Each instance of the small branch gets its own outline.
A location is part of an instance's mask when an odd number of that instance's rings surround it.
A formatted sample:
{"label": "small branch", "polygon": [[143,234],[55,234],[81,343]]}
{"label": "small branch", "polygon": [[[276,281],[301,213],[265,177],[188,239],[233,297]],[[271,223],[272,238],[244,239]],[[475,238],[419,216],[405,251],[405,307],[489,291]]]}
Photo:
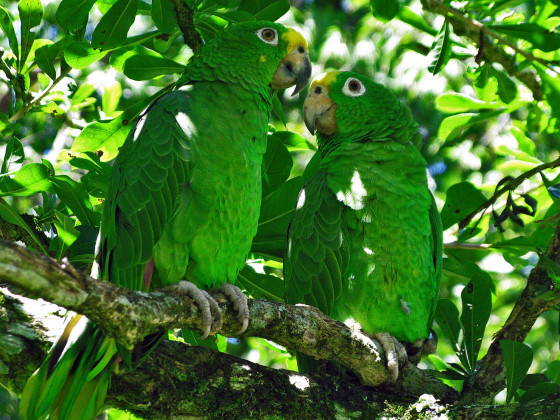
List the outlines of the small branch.
{"label": "small branch", "polygon": [[[151,293],[137,292],[95,279],[77,271],[70,265],[30,251],[13,243],[0,240],[0,280],[18,288],[18,293],[43,299],[83,314],[102,327],[112,336],[124,344],[133,345],[149,334],[174,328],[186,328],[201,331],[198,307],[187,297],[170,294],[171,288]],[[319,359],[335,362],[355,372],[364,385],[380,385],[388,380],[385,356],[379,343],[337,321],[332,320],[315,308],[305,305],[292,305],[253,299],[249,299],[250,321],[247,331],[242,335],[238,334],[239,325],[236,312],[229,301],[213,290],[213,295],[220,305],[224,319],[221,334],[231,337],[255,336],[273,340],[286,348],[304,353]],[[454,392],[437,379],[409,364],[395,386],[424,393],[432,393],[444,396]]]}
{"label": "small branch", "polygon": [[72,67],[66,67],[65,69],[61,70],[61,74],[37,97],[30,102],[29,104],[25,105],[9,119],[9,122],[13,122],[18,120],[30,111],[34,107],[39,104],[44,97],[49,94],[52,89],[71,71]]}
{"label": "small branch", "polygon": [[449,243],[445,243],[444,245],[444,249],[457,249],[478,250],[487,250],[492,247],[492,244],[476,244],[466,243],[456,242],[453,242]]}
{"label": "small branch", "polygon": [[6,75],[9,81],[14,81],[15,77],[12,73],[7,65],[3,59],[4,51],[1,47],[0,49],[0,70],[2,70]]}
{"label": "small branch", "polygon": [[487,62],[495,62],[501,64],[510,75],[516,77],[532,91],[534,99],[538,101],[542,100],[542,85],[535,72],[529,69],[518,70],[515,58],[508,54],[501,48],[488,42],[484,42],[483,49],[480,41],[482,32],[488,36],[495,39],[511,48],[515,51],[529,60],[540,63],[558,73],[555,69],[551,68],[548,62],[521,49],[500,35],[496,33],[479,22],[466,17],[460,12],[455,9],[449,7],[437,0],[423,0],[424,7],[429,11],[434,12],[446,17],[450,14],[454,17],[449,21],[452,23],[454,31],[457,35],[465,35],[479,47],[479,51]]}
{"label": "small branch", "polygon": [[493,195],[476,209],[459,222],[459,228],[461,229],[467,226],[478,213],[488,208],[503,194],[508,191],[513,191],[525,180],[547,169],[552,169],[560,166],[560,158],[553,161],[539,165],[504,184],[504,185],[496,190]]}
{"label": "small branch", "polygon": [[175,6],[175,10],[179,27],[182,33],[185,44],[190,47],[193,52],[197,51],[202,47],[203,43],[201,36],[196,30],[193,20],[194,16],[193,10],[186,4],[185,0],[172,0]]}

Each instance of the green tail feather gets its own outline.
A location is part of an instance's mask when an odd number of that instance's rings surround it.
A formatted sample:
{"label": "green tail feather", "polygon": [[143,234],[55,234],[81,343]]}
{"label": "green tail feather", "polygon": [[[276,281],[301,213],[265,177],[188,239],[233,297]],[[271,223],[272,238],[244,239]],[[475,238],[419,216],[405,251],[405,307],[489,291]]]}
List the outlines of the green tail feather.
{"label": "green tail feather", "polygon": [[[116,343],[97,327],[84,317],[76,316],[67,325],[62,335],[52,349],[40,368],[36,371],[28,381],[23,391],[20,402],[20,415],[26,420],[39,420],[47,418],[54,420],[85,420],[94,418],[102,408],[104,399],[108,388],[117,350]],[[81,330],[76,329],[77,325],[84,326]]]}

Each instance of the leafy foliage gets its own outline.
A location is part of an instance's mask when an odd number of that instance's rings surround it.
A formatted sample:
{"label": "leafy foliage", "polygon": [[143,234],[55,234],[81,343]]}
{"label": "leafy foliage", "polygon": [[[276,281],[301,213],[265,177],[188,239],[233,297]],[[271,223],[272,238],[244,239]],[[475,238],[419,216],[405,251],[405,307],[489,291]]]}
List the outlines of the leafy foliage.
{"label": "leafy foliage", "polygon": [[[539,0],[533,2],[480,0],[460,3],[437,1],[390,1],[300,2],[252,0],[188,0],[196,33],[207,41],[229,23],[255,19],[283,20],[307,36],[315,72],[343,68],[365,74],[387,85],[411,108],[424,140],[422,152],[428,164],[445,231],[444,277],[436,317],[440,358],[426,361],[447,382],[460,388],[463,380],[473,378],[495,332],[503,325],[538,259],[554,281],[555,289],[543,291],[542,299],[557,299],[559,265],[544,254],[559,218],[560,174],[554,161],[559,147],[560,83],[558,72],[560,36],[556,30],[560,13],[558,2]],[[0,218],[26,231],[28,247],[55,257],[66,257],[77,267],[86,270],[93,260],[94,246],[112,161],[137,118],[149,104],[170,89],[193,52],[183,41],[181,25],[171,0],[137,1],[66,0],[58,1],[21,0],[4,3],[0,10],[0,140],[4,150],[0,178]],[[249,263],[237,281],[253,297],[282,300],[282,264],[285,236],[300,188],[318,162],[317,156],[303,172],[316,149],[313,138],[306,133],[300,114],[303,98],[280,93],[274,100],[274,112],[263,170],[263,198],[259,226]],[[525,341],[530,346],[516,342],[501,342],[507,373],[507,400],[529,401],[559,390],[558,312],[556,307],[542,315]],[[212,345],[237,355],[257,354],[262,364],[294,367],[288,354],[256,340],[234,343],[222,337]],[[483,212],[471,214],[491,198],[492,202]]]}

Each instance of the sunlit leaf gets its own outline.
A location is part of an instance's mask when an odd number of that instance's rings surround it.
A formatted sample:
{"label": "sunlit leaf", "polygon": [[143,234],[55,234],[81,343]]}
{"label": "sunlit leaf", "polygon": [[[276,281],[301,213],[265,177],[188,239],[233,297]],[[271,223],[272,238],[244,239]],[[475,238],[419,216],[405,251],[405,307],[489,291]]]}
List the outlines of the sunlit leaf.
{"label": "sunlit leaf", "polygon": [[122,88],[120,83],[117,82],[113,85],[105,87],[102,97],[102,109],[105,114],[110,117],[113,116],[114,112],[115,112],[122,95]]}
{"label": "sunlit leaf", "polygon": [[463,129],[472,125],[489,119],[497,116],[507,111],[503,108],[497,110],[478,113],[464,113],[450,116],[445,118],[441,123],[438,132],[438,137],[442,140],[449,140],[456,137]]}
{"label": "sunlit leaf", "polygon": [[435,39],[431,47],[430,52],[428,57],[431,63],[428,68],[431,73],[435,75],[443,69],[448,62],[451,56],[451,52],[450,32],[448,19],[447,18]]}
{"label": "sunlit leaf", "polygon": [[120,46],[126,41],[128,32],[135,19],[138,0],[118,0],[104,15],[101,19],[93,32],[91,45],[95,49],[108,50]]}
{"label": "sunlit leaf", "polygon": [[7,10],[0,6],[0,28],[5,35],[7,36],[12,53],[17,57],[19,57],[19,45],[15,31],[11,20],[11,16]]}
{"label": "sunlit leaf", "polygon": [[[6,173],[9,171],[11,164],[16,163],[22,163],[25,156],[23,147],[19,139],[15,137],[11,136],[5,148],[4,152],[4,156],[1,168],[1,173]],[[3,178],[0,178],[0,186],[1,184]]]}
{"label": "sunlit leaf", "polygon": [[54,44],[45,45],[37,49],[35,53],[35,59],[38,65],[53,81],[56,77],[56,70],[54,64],[55,59],[58,54],[59,49],[58,45]]}
{"label": "sunlit leaf", "polygon": [[507,24],[501,25],[489,25],[487,26],[497,32],[528,41],[535,47],[546,52],[554,51],[560,48],[560,34],[548,30],[539,25],[532,23],[522,23],[518,24],[512,25]]}
{"label": "sunlit leaf", "polygon": [[170,33],[178,27],[177,19],[175,11],[173,2],[170,0],[152,0],[152,6],[151,15],[156,27],[165,33]]}
{"label": "sunlit leaf", "polygon": [[92,46],[86,41],[72,42],[64,51],[64,56],[65,60],[72,68],[79,69],[87,68],[88,67],[95,62],[103,58],[107,53],[107,51],[102,51],[94,50]]}
{"label": "sunlit leaf", "polygon": [[41,163],[31,163],[21,167],[15,174],[13,177],[3,176],[3,182],[0,184],[1,188],[0,196],[27,196],[35,194],[42,191],[52,191],[52,186],[50,182],[51,173],[48,167]]}
{"label": "sunlit leaf", "polygon": [[56,12],[56,18],[60,26],[68,31],[71,31],[79,28],[87,22],[89,13],[96,1],[97,0],[62,0]]}
{"label": "sunlit leaf", "polygon": [[62,203],[66,205],[83,225],[96,226],[99,224],[100,214],[94,212],[91,204],[89,200],[89,196],[84,186],[80,183],[73,180],[65,175],[61,175],[51,178],[55,191],[62,202]]}
{"label": "sunlit leaf", "polygon": [[445,112],[465,112],[471,110],[497,108],[501,106],[501,105],[495,102],[490,103],[482,101],[465,94],[456,92],[449,92],[441,95],[436,98],[436,108]]}
{"label": "sunlit leaf", "polygon": [[399,10],[399,2],[396,0],[370,0],[370,5],[372,12],[373,16],[377,19],[383,22],[387,22],[393,19],[397,14]]}
{"label": "sunlit leaf", "polygon": [[23,69],[29,53],[36,36],[36,33],[32,32],[31,29],[39,25],[41,22],[43,12],[43,8],[40,0],[20,0],[18,4],[18,9],[20,14],[21,28],[20,36],[21,42],[21,51],[19,65],[19,72]]}
{"label": "sunlit leaf", "polygon": [[500,344],[505,365],[506,371],[506,379],[507,395],[506,400],[509,404],[531,365],[533,357],[533,352],[530,347],[523,343],[507,340],[500,340]]}
{"label": "sunlit leaf", "polygon": [[236,280],[249,294],[255,298],[260,298],[278,301],[283,301],[284,291],[284,282],[280,278],[270,275],[262,274],[255,272],[253,268],[246,265],[241,271]]}
{"label": "sunlit leaf", "polygon": [[53,222],[57,231],[57,236],[50,242],[50,250],[54,252],[54,257],[58,259],[62,258],[70,246],[79,236],[79,232],[75,227],[75,219],[74,219],[63,214],[55,211],[55,218]]}
{"label": "sunlit leaf", "polygon": [[505,103],[510,104],[517,96],[518,90],[516,84],[505,72],[494,67],[492,67],[492,75],[496,78],[498,85],[498,90],[497,90],[499,98]]}
{"label": "sunlit leaf", "polygon": [[166,74],[181,74],[184,70],[185,66],[170,59],[163,57],[159,57],[147,55],[133,55],[124,61],[123,69],[123,73],[128,77],[134,80],[148,80]]}

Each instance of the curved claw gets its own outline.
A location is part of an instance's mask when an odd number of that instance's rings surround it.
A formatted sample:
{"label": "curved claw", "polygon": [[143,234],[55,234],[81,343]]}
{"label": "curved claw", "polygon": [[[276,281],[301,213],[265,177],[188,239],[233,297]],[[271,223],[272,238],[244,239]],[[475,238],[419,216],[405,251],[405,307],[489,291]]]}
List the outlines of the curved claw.
{"label": "curved claw", "polygon": [[399,366],[407,362],[408,356],[405,348],[397,339],[387,332],[383,332],[372,335],[377,339],[383,348],[385,352],[387,360],[387,368],[390,374],[389,383],[395,383],[399,375]]}
{"label": "curved claw", "polygon": [[238,313],[238,319],[242,325],[240,329],[236,334],[241,334],[245,332],[248,326],[249,320],[249,315],[248,302],[247,298],[239,288],[229,283],[226,283],[220,286],[220,290],[232,303],[234,308]]}

